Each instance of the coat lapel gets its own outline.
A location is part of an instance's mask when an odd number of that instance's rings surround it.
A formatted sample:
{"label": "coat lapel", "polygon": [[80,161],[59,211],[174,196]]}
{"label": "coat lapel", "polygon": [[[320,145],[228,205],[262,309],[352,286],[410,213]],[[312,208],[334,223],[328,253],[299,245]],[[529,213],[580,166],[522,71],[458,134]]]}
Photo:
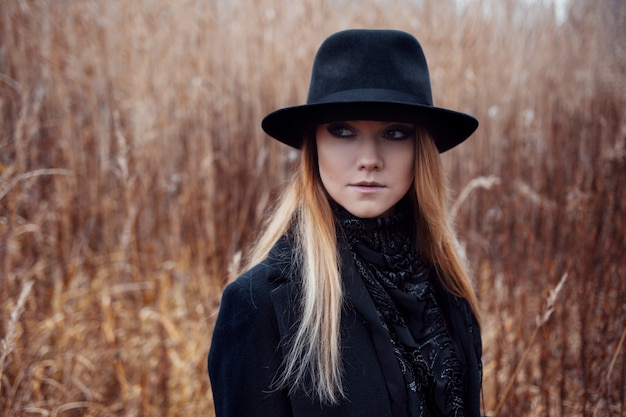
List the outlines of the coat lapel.
{"label": "coat lapel", "polygon": [[[343,272],[346,297],[346,306],[343,311],[341,325],[342,334],[344,381],[347,397],[335,406],[324,405],[300,392],[290,397],[294,417],[320,416],[337,417],[364,416],[391,416],[389,397],[383,371],[377,356],[366,320],[353,307],[355,302],[362,302],[365,295],[355,282],[354,274]],[[281,278],[271,295],[281,338],[281,347],[283,355],[287,354],[288,344],[297,329],[299,319],[298,306],[299,283],[300,277],[288,274],[291,257],[291,250],[286,240],[281,240],[269,255],[281,271]]]}

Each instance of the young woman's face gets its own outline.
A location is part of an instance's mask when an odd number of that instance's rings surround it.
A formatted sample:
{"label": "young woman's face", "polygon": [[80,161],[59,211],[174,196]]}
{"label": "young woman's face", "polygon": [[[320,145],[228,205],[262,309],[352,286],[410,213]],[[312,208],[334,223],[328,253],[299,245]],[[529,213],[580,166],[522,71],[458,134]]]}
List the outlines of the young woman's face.
{"label": "young woman's face", "polygon": [[362,218],[372,218],[391,214],[394,207],[406,194],[412,185],[414,178],[415,144],[415,128],[412,124],[372,121],[346,121],[318,125],[316,132],[316,139],[319,168],[322,183],[331,197],[353,215]]}

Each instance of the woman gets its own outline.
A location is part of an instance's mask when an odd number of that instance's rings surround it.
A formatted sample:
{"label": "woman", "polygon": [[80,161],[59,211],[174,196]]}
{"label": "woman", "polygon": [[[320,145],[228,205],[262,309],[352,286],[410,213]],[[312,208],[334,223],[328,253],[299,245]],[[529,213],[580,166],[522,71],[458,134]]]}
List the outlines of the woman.
{"label": "woman", "polygon": [[472,134],[479,124],[472,116],[433,106],[427,63],[418,40],[405,32],[386,30],[348,30],[331,35],[321,46],[315,58],[307,104],[281,109],[267,115],[262,124],[264,131],[283,143],[301,150],[300,165],[254,249],[247,270],[225,289],[209,356],[209,369],[217,417],[248,416],[479,416],[482,354],[476,300],[447,212],[447,192],[439,154],[459,144]]}

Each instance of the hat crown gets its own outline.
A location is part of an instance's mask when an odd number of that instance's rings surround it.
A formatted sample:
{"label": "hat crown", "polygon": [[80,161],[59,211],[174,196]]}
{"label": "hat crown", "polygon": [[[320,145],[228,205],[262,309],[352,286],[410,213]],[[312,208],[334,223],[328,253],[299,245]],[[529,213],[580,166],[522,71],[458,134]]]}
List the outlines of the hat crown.
{"label": "hat crown", "polygon": [[[313,66],[307,104],[322,103],[332,101],[353,100],[356,95],[362,97],[370,95],[374,98],[383,91],[387,98],[394,97],[399,101],[429,106],[433,105],[428,66],[421,46],[416,38],[405,32],[394,30],[377,30],[353,29],[336,33],[325,40],[317,52]],[[371,94],[362,94],[368,89]]]}
{"label": "hat crown", "polygon": [[306,104],[278,109],[267,115],[261,123],[266,133],[287,145],[300,148],[308,132],[316,126],[334,121],[347,120],[374,120],[412,123],[428,131],[434,140],[439,152],[444,152],[467,139],[478,128],[478,121],[471,115],[444,108],[434,107],[433,102],[428,67],[421,45],[413,35],[397,30],[350,29],[333,34],[322,43],[314,60],[309,91]]}

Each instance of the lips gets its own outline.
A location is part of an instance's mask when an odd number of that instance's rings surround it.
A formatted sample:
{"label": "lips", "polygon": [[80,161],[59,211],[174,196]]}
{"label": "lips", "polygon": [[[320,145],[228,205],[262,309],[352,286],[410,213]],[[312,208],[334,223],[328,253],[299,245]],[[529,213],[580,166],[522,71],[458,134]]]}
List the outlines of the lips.
{"label": "lips", "polygon": [[350,185],[353,189],[362,194],[372,194],[377,193],[381,191],[387,187],[375,181],[363,181],[356,183]]}
{"label": "lips", "polygon": [[384,187],[383,185],[377,182],[369,181],[364,181],[360,182],[353,184],[353,186],[360,187],[382,188]]}

